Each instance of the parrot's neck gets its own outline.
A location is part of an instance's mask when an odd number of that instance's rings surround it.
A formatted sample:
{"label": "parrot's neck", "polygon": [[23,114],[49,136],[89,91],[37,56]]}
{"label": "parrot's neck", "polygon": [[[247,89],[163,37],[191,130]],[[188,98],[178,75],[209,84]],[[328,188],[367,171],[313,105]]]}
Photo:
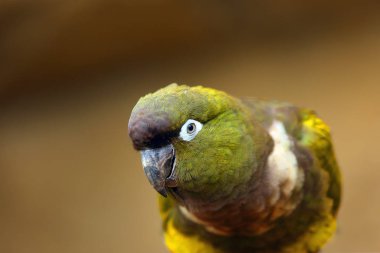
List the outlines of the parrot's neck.
{"label": "parrot's neck", "polygon": [[258,169],[247,184],[236,187],[236,193],[233,198],[216,201],[212,203],[204,203],[200,206],[187,205],[179,208],[180,212],[188,219],[202,226],[211,233],[221,235],[257,235],[265,232],[271,229],[275,221],[280,217],[289,215],[298,205],[302,197],[301,191],[303,186],[304,178],[304,173],[302,168],[298,165],[296,153],[297,149],[293,141],[286,132],[283,124],[279,121],[273,121],[272,125],[267,130],[274,143],[271,153],[265,157],[266,161],[263,165],[263,167]]}

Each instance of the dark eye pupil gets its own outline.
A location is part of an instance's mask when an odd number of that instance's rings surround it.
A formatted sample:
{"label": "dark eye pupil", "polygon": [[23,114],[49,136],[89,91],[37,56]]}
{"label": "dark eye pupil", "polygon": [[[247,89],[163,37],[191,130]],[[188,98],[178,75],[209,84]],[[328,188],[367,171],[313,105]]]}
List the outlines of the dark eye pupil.
{"label": "dark eye pupil", "polygon": [[189,133],[193,133],[195,130],[195,125],[196,124],[192,123],[188,125],[187,128],[187,132]]}

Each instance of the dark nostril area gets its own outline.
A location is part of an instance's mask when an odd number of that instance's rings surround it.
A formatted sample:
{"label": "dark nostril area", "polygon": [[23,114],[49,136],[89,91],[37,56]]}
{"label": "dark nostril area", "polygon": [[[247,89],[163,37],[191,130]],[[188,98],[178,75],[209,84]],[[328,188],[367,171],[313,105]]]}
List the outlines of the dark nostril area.
{"label": "dark nostril area", "polygon": [[135,149],[140,150],[147,148],[156,148],[164,146],[169,144],[169,140],[173,134],[171,131],[171,124],[167,114],[162,112],[158,113],[153,111],[144,111],[144,108],[132,113],[129,123],[128,128],[129,135],[133,142]]}

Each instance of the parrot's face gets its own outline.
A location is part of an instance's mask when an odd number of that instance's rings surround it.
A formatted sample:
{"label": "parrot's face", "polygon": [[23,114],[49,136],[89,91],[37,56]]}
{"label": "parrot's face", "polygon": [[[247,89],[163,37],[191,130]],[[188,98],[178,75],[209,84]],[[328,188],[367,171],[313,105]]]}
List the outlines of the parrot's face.
{"label": "parrot's face", "polygon": [[140,151],[143,167],[148,180],[159,193],[166,197],[169,193],[182,203],[189,201],[195,201],[204,199],[208,201],[228,195],[236,185],[248,180],[251,176],[252,170],[243,169],[254,164],[254,159],[247,150],[253,150],[253,142],[248,133],[252,130],[246,122],[246,118],[237,109],[234,99],[222,92],[200,87],[194,87],[171,85],[154,93],[141,98],[133,110],[129,123],[129,134],[136,149]]}

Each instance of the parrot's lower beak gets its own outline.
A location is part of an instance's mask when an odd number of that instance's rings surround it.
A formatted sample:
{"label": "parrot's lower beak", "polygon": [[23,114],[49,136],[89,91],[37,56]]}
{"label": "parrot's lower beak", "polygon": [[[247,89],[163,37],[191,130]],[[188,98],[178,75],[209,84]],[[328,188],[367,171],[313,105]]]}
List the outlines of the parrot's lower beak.
{"label": "parrot's lower beak", "polygon": [[170,177],[174,168],[175,162],[175,153],[174,148],[171,144],[160,148],[144,150],[140,152],[143,166],[144,167],[144,171],[150,183],[155,189],[158,192],[165,197],[167,197],[167,193],[165,185],[165,181]]}

